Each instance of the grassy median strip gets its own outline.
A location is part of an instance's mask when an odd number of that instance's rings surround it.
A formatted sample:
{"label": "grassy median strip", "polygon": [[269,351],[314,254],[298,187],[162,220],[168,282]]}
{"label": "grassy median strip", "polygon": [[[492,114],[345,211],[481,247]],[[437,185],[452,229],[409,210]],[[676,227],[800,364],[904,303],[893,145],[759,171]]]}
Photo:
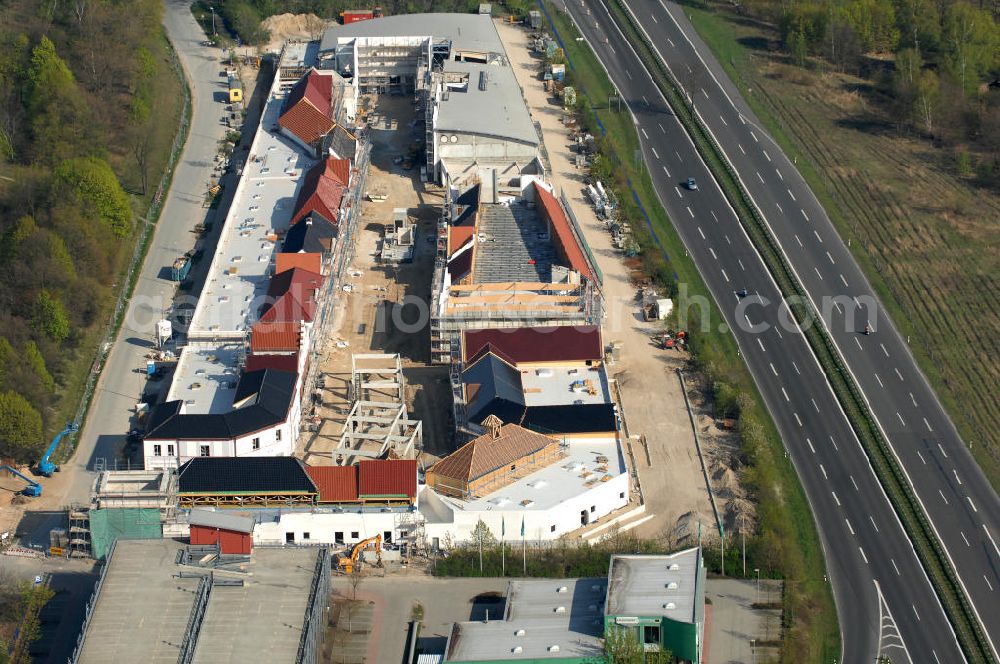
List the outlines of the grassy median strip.
{"label": "grassy median strip", "polygon": [[805,291],[731,165],[694,110],[686,101],[681,88],[673,79],[621,0],[610,0],[613,17],[633,43],[655,81],[695,143],[701,155],[712,170],[785,297],[796,300],[788,305],[802,327],[855,431],[859,437],[908,534],[958,636],[959,643],[970,662],[995,662],[989,643],[934,532],[896,458],[878,427],[868,405],[843,362],[825,328],[816,322],[817,317]]}
{"label": "grassy median strip", "polygon": [[[825,567],[822,549],[811,510],[793,466],[752,379],[740,357],[735,340],[659,200],[644,161],[637,156],[640,146],[638,132],[624,103],[620,107],[614,98],[615,88],[586,42],[576,40],[580,35],[569,16],[545,2],[546,15],[566,53],[572,85],[577,88],[581,121],[598,137],[602,158],[609,158],[622,198],[622,217],[631,221],[643,250],[644,270],[674,294],[680,285],[690,300],[702,296],[710,305],[710,322],[704,329],[692,330],[692,360],[713,390],[717,408],[722,400],[738,401],[738,427],[741,437],[741,453],[748,464],[740,476],[758,504],[759,531],[747,541],[748,572],[758,566],[763,577],[784,577],[782,662],[839,661],[840,637],[832,594],[824,579]],[[726,573],[740,573],[739,547],[727,546]],[[710,546],[705,555],[710,569],[718,570],[718,550]],[[648,222],[648,230],[638,227]]]}

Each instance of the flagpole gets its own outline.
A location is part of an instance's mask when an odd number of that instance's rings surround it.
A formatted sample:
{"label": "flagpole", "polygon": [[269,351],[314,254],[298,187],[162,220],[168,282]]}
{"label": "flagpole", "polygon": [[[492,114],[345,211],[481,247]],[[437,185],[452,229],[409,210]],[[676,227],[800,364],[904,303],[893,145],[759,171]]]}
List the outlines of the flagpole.
{"label": "flagpole", "polygon": [[502,576],[505,576],[505,520],[502,516],[501,537],[501,545],[502,567]]}
{"label": "flagpole", "polygon": [[526,541],[525,537],[524,516],[522,515],[521,533],[522,541],[523,572],[523,576],[526,576]]}

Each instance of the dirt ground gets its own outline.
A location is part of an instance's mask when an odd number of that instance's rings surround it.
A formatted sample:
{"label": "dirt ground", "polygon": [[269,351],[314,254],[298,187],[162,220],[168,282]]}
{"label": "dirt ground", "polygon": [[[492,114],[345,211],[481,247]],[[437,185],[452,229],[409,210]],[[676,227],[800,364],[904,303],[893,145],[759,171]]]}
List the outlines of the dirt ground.
{"label": "dirt ground", "polygon": [[[410,96],[380,96],[375,114],[381,119],[368,132],[373,143],[372,164],[366,185],[368,192],[385,191],[389,198],[381,203],[365,200],[353,260],[348,270],[351,291],[337,293],[340,300],[332,325],[331,342],[322,352],[320,360],[325,385],[320,413],[323,420],[318,432],[304,432],[299,450],[309,464],[325,464],[330,460],[350,405],[347,392],[353,353],[400,353],[403,362],[409,417],[422,420],[426,463],[451,449],[451,437],[448,432],[451,397],[446,368],[430,365],[429,325],[415,325],[417,332],[402,331],[392,320],[414,323],[424,307],[403,303],[407,297],[429,304],[435,247],[425,239],[433,236],[443,198],[439,190],[423,188],[417,168],[407,171],[392,163],[395,156],[403,154],[411,142],[424,139],[420,125],[410,126],[416,114]],[[414,259],[410,264],[381,264],[376,259],[383,226],[392,221],[393,208],[404,207],[418,226]]]}
{"label": "dirt ground", "polygon": [[[626,420],[648,513],[658,516],[638,526],[634,532],[642,537],[659,537],[668,532],[673,544],[686,535],[694,535],[699,520],[707,527],[714,519],[676,369],[684,366],[688,357],[680,351],[655,349],[649,338],[661,326],[643,321],[636,303],[637,290],[630,280],[630,271],[611,241],[611,237],[584,196],[584,171],[573,165],[570,132],[561,122],[562,110],[547,94],[538,75],[542,60],[529,50],[527,29],[497,22],[497,27],[534,120],[541,124],[551,167],[549,177],[558,190],[564,191],[603,272],[607,315],[604,325],[605,344],[617,341],[623,344],[620,359],[608,369],[620,386]],[[716,445],[732,445],[731,435],[716,429],[703,398],[693,393],[695,410],[707,458]],[[637,438],[645,437],[645,447]]]}

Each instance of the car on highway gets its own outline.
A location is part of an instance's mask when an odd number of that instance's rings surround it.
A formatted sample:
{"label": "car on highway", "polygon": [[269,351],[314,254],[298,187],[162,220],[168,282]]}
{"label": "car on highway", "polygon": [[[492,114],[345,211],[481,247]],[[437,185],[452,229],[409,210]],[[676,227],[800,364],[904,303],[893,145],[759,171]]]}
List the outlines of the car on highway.
{"label": "car on highway", "polygon": [[693,191],[698,189],[696,181],[693,177],[689,177],[686,182],[686,189]]}

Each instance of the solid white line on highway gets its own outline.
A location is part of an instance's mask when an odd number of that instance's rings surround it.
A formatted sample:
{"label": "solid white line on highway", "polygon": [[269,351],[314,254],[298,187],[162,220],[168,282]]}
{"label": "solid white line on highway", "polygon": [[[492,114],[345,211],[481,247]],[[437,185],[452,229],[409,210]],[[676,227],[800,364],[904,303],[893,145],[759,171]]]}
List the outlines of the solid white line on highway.
{"label": "solid white line on highway", "polygon": [[845,287],[848,287],[848,283],[843,275],[844,274],[839,274],[839,276],[841,280]]}
{"label": "solid white line on highway", "polygon": [[675,45],[669,37],[668,36],[667,40],[671,47],[676,47]]}
{"label": "solid white line on highway", "polygon": [[914,406],[915,407],[919,406],[918,405],[912,392],[910,392],[909,395]]}
{"label": "solid white line on highway", "polygon": [[651,150],[657,160],[660,158],[656,150],[656,149],[651,147]]}
{"label": "solid white line on highway", "polygon": [[647,107],[651,105],[650,104],[648,100],[645,96],[642,96],[642,98]]}
{"label": "solid white line on highway", "polygon": [[841,503],[835,492],[831,492],[834,499],[838,507],[841,506]]}
{"label": "solid white line on highway", "polygon": [[918,612],[914,605],[911,604],[911,607],[913,611],[919,622],[921,620]]}
{"label": "solid white line on highway", "polygon": [[790,402],[790,399],[788,394],[784,387],[781,387],[781,390],[785,399],[786,399],[786,402]]}
{"label": "solid white line on highway", "polygon": [[648,141],[649,137],[645,129],[641,127],[640,128],[640,129],[645,139],[646,138]]}
{"label": "solid white line on highway", "polygon": [[752,130],[750,133],[750,134],[756,142],[759,142],[759,140],[756,136]]}
{"label": "solid white line on highway", "polygon": [[887,350],[884,345],[880,343],[880,346],[884,353],[886,357],[889,357],[889,354]]}
{"label": "solid white line on highway", "polygon": [[669,171],[666,167],[667,166],[662,166],[663,171],[664,171],[667,176],[667,177],[671,177],[671,175]]}
{"label": "solid white line on highway", "polygon": [[896,413],[898,418],[903,426],[907,426],[906,425],[904,420],[898,411]]}
{"label": "solid white line on highway", "polygon": [[835,264],[835,262],[830,252],[826,250],[826,254],[831,263],[831,264]]}
{"label": "solid white line on highway", "polygon": [[781,212],[783,215],[783,210],[780,205],[781,204],[775,203],[780,213]]}
{"label": "solid white line on highway", "polygon": [[795,418],[800,427],[803,427],[802,422],[797,413],[793,413],[793,415]]}
{"label": "solid white line on highway", "polygon": [[717,257],[716,253],[713,251],[715,250],[710,247],[709,246],[709,250],[713,258],[713,259],[718,260]]}
{"label": "solid white line on highway", "polygon": [[876,523],[874,519],[870,514],[869,518],[874,528],[878,534],[879,530]]}
{"label": "solid white line on highway", "polygon": [[766,352],[766,350],[763,344],[761,339],[758,336],[756,340],[757,340],[760,347],[762,351]]}
{"label": "solid white line on highway", "polygon": [[835,440],[831,434],[829,437],[831,442],[833,446],[836,451],[840,451],[837,445]]}
{"label": "solid white line on highway", "polygon": [[891,562],[898,576],[901,576],[901,574],[898,567],[895,562],[894,559],[890,559]]}
{"label": "solid white line on highway", "polygon": [[900,381],[904,381],[903,377],[899,371],[898,368],[894,368],[894,370]]}
{"label": "solid white line on highway", "polygon": [[855,535],[855,532],[848,519],[845,518],[845,522],[850,531],[851,535]]}
{"label": "solid white line on highway", "polygon": [[795,362],[793,361],[792,363],[793,367],[798,375],[801,375],[801,373]]}
{"label": "solid white line on highway", "polygon": [[941,443],[937,443],[939,450],[944,457],[948,459],[948,456],[943,447]]}
{"label": "solid white line on highway", "polygon": [[725,238],[728,244],[732,245],[732,243],[728,235],[725,235]]}
{"label": "solid white line on highway", "polygon": [[654,23],[658,23],[658,21],[655,16],[651,14],[651,17]]}
{"label": "solid white line on highway", "polygon": [[800,247],[802,247],[804,246],[800,238],[799,238],[796,233],[794,236],[796,240]]}
{"label": "solid white line on highway", "polygon": [[766,151],[762,149],[762,152],[766,158],[770,163],[771,159]]}
{"label": "solid white line on highway", "polygon": [[721,270],[723,276],[728,283],[730,281],[729,278],[724,269]]}
{"label": "solid white line on highway", "polygon": [[926,461],[922,455],[918,450],[916,453],[921,460],[924,465],[926,465]]}
{"label": "solid white line on highway", "polygon": [[962,538],[965,542],[967,546],[971,548],[971,544],[967,538],[964,533],[964,531],[960,531],[960,534]]}
{"label": "solid white line on highway", "polygon": [[[686,209],[691,217],[694,218],[693,212],[689,206],[686,206]],[[699,225],[698,230],[702,237],[702,240],[706,238]]]}
{"label": "solid white line on highway", "polygon": [[722,116],[720,114],[720,119],[725,126],[728,126],[728,124]]}
{"label": "solid white line on highway", "polygon": [[765,182],[758,170],[756,173],[756,174],[760,181],[763,183]]}
{"label": "solid white line on highway", "polygon": [[783,177],[778,169],[775,169],[775,172],[779,178],[779,179],[783,181]]}
{"label": "solid white line on highway", "polygon": [[962,483],[960,479],[956,469],[953,469],[953,473],[958,484],[962,486]]}
{"label": "solid white line on highway", "polygon": [[941,490],[939,488],[939,494],[946,505],[949,504],[947,499]]}
{"label": "solid white line on highway", "polygon": [[675,186],[675,190],[679,197],[683,199],[683,195],[679,187]]}
{"label": "solid white line on highway", "polygon": [[786,189],[787,192],[794,202],[796,200],[790,189]]}
{"label": "solid white line on highway", "polygon": [[991,592],[993,591],[993,587],[986,575],[982,575],[988,587]]}
{"label": "solid white line on highway", "polygon": [[664,128],[662,124],[658,123],[658,127],[660,128],[661,132],[665,134],[666,133]]}
{"label": "solid white line on highway", "polygon": [[738,264],[740,265],[741,269],[745,271],[746,270],[744,265],[742,263],[741,259],[738,259]]}
{"label": "solid white line on highway", "polygon": [[859,492],[859,488],[853,476],[854,475],[850,476],[850,477],[852,484],[857,492],[858,490]]}
{"label": "solid white line on highway", "polygon": [[866,564],[869,562],[862,548],[859,545],[859,551]]}
{"label": "solid white line on highway", "polygon": [[778,376],[778,372],[777,372],[775,367],[774,367],[773,363],[769,363],[769,365],[772,371],[775,376]]}
{"label": "solid white line on highway", "polygon": [[812,453],[815,454],[815,449],[810,439],[807,436],[806,441]]}
{"label": "solid white line on highway", "polygon": [[923,421],[929,432],[933,432],[933,430],[926,417],[925,418],[924,416]]}
{"label": "solid white line on highway", "polygon": [[814,234],[817,239],[820,243],[823,243],[823,241],[821,237],[816,230],[814,230]]}
{"label": "solid white line on highway", "polygon": [[811,401],[817,413],[821,412],[820,411],[818,407],[818,405],[814,398],[812,398]]}
{"label": "solid white line on highway", "polygon": [[818,269],[819,268],[814,267],[814,270],[821,280],[823,280],[823,278]]}
{"label": "solid white line on highway", "polygon": [[859,339],[856,337],[854,337],[854,340],[859,348],[859,349],[863,350],[863,348],[861,344]]}
{"label": "solid white line on highway", "polygon": [[[819,467],[825,479],[828,479],[828,475],[823,464],[819,464]],[[853,535],[853,530],[852,533]]]}
{"label": "solid white line on highway", "polygon": [[718,219],[714,210],[710,210],[710,212],[713,218],[717,223],[718,221]]}
{"label": "solid white line on highway", "polygon": [[[632,76],[628,70],[626,68],[625,72],[629,79],[632,80]],[[648,136],[647,137],[648,139]]]}
{"label": "solid white line on highway", "polygon": [[877,373],[874,374],[874,375],[876,379],[880,386],[884,388],[884,385]]}

